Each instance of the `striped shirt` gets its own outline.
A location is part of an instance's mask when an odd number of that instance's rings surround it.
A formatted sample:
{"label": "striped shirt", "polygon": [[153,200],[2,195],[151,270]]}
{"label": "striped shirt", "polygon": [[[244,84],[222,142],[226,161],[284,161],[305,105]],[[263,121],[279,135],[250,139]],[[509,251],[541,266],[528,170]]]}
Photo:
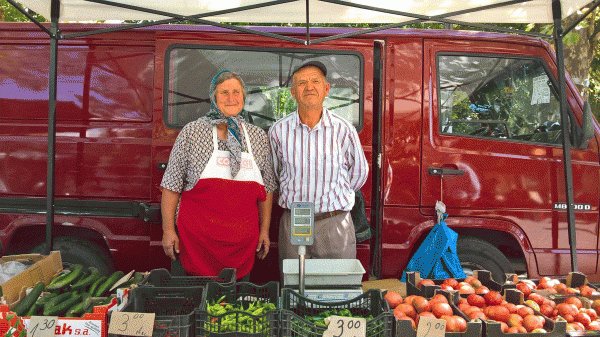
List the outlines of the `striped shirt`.
{"label": "striped shirt", "polygon": [[301,123],[297,111],[277,121],[269,130],[275,173],[280,183],[278,204],[284,208],[290,208],[293,202],[314,202],[316,213],[340,210],[350,211],[354,204],[354,192],[362,187],[368,176],[368,165],[357,133],[353,125],[324,108],[321,120],[311,129]]}

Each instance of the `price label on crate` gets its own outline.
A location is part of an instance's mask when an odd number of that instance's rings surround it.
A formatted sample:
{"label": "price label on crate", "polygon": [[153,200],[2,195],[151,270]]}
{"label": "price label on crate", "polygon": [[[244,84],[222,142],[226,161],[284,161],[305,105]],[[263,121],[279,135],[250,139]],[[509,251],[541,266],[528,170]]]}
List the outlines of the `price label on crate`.
{"label": "price label on crate", "polygon": [[417,337],[444,337],[445,333],[446,321],[442,319],[437,319],[429,317],[423,316],[419,318],[419,323],[417,329]]}
{"label": "price label on crate", "polygon": [[366,319],[364,318],[350,317],[334,316],[330,316],[325,319],[326,324],[328,321],[328,329],[323,333],[323,337],[366,337]]}
{"label": "price label on crate", "polygon": [[154,327],[155,313],[146,313],[124,312],[112,311],[108,332],[110,334],[114,334],[132,336],[152,336]]}
{"label": "price label on crate", "polygon": [[27,336],[32,337],[54,337],[55,333],[55,328],[58,317],[54,316],[31,316],[29,323],[26,328]]}

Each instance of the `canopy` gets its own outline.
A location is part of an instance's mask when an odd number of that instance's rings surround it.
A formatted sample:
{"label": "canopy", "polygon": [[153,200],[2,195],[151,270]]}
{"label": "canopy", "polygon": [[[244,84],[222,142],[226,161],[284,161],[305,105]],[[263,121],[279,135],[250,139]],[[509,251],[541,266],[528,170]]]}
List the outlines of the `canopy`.
{"label": "canopy", "polygon": [[[169,18],[173,14],[184,16],[200,16],[204,19],[219,22],[272,23],[305,23],[308,17],[311,23],[400,23],[423,17],[440,17],[453,20],[478,23],[553,23],[552,0],[442,0],[434,1],[412,0],[349,0],[345,1],[331,0],[281,0],[277,1],[235,0],[210,1],[206,0],[127,0],[115,1],[93,0],[60,0],[60,21],[139,20],[157,20]],[[19,0],[23,5],[50,19],[51,0]],[[584,7],[591,0],[562,0],[562,18],[568,17]],[[145,12],[126,6],[144,7],[149,10]],[[252,8],[259,6],[264,8]]]}

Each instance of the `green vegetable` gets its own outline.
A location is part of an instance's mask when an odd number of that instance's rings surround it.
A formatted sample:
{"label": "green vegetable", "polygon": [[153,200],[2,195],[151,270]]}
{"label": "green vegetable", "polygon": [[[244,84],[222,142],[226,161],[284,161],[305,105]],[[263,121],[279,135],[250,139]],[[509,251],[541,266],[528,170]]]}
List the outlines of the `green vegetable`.
{"label": "green vegetable", "polygon": [[25,315],[34,304],[44,289],[45,285],[41,282],[38,282],[28,294],[20,301],[13,307],[13,311],[19,316]]}
{"label": "green vegetable", "polygon": [[121,271],[116,271],[107,279],[102,284],[98,286],[93,294],[96,297],[104,295],[118,280],[124,276],[124,273]]}
{"label": "green vegetable", "polygon": [[256,301],[248,303],[246,308],[243,304],[234,304],[225,302],[225,296],[223,296],[211,304],[207,306],[207,312],[209,317],[208,321],[204,324],[204,328],[209,332],[231,332],[254,333],[268,333],[269,326],[266,316],[267,313],[276,309],[275,304],[264,301]]}
{"label": "green vegetable", "polygon": [[70,271],[64,270],[63,270],[53,278],[48,286],[51,286],[55,284],[55,283],[60,281],[70,273]]}
{"label": "green vegetable", "polygon": [[79,302],[75,304],[66,311],[66,317],[78,317],[82,315],[86,307],[90,306],[91,302],[91,298],[90,294],[86,293],[84,293],[81,297]]}
{"label": "green vegetable", "polygon": [[95,296],[96,289],[107,279],[107,276],[103,276],[105,275],[101,276],[93,282],[89,289],[89,293],[93,296],[96,297],[98,296]]}
{"label": "green vegetable", "polygon": [[51,299],[57,296],[59,294],[57,293],[42,293],[40,297],[37,299],[36,304],[43,306],[44,305]]}
{"label": "green vegetable", "polygon": [[81,295],[76,292],[72,292],[67,299],[51,306],[49,304],[52,302],[50,301],[45,305],[43,313],[44,316],[63,316],[66,311],[71,307],[80,301]]}
{"label": "green vegetable", "polygon": [[72,293],[68,292],[54,296],[46,301],[45,302],[43,306],[44,306],[44,310],[46,310],[46,308],[52,307],[67,299],[72,296]]}
{"label": "green vegetable", "polygon": [[55,282],[53,282],[48,286],[48,290],[58,290],[63,288],[75,281],[82,273],[83,271],[83,266],[79,264],[76,264],[71,271],[59,280]]}
{"label": "green vegetable", "polygon": [[43,307],[43,306],[38,304],[37,301],[30,307],[30,308],[26,314],[24,315],[27,316],[32,316],[36,315],[40,312]]}
{"label": "green vegetable", "polygon": [[71,288],[74,290],[82,290],[92,285],[95,280],[100,277],[100,274],[97,268],[93,267],[89,267],[91,268],[88,268],[89,274],[86,276],[82,278],[77,282],[73,284]]}

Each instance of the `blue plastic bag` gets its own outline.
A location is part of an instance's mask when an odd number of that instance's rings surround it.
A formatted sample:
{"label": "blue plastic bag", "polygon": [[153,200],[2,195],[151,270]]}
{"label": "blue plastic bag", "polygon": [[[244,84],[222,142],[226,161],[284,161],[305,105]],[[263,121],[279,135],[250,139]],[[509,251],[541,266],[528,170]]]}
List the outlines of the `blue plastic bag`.
{"label": "blue plastic bag", "polygon": [[406,271],[419,272],[422,278],[435,279],[443,279],[451,277],[456,278],[465,278],[466,276],[460,264],[456,247],[458,236],[456,232],[449,228],[445,222],[448,214],[445,213],[440,216],[440,221],[435,225],[412,257],[402,275],[401,281],[406,281]]}

